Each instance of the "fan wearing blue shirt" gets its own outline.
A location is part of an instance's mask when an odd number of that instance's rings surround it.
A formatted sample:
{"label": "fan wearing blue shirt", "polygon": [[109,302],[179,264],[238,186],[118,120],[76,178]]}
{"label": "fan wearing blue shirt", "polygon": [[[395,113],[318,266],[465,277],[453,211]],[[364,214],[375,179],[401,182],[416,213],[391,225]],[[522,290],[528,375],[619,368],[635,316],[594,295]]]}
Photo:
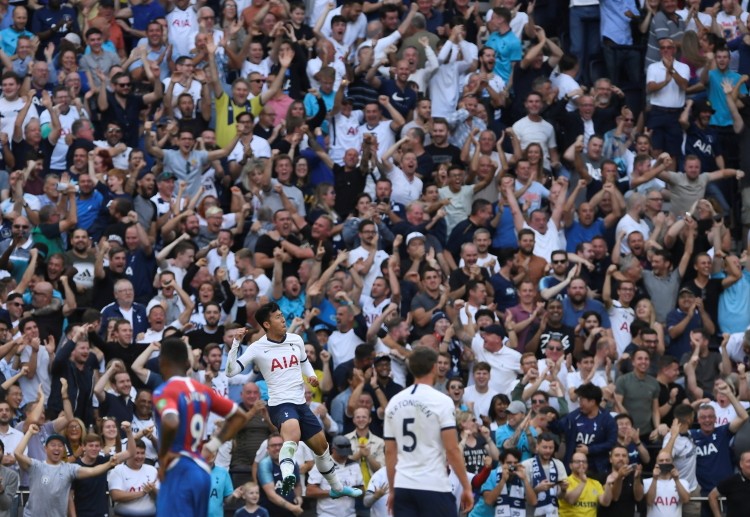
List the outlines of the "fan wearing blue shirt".
{"label": "fan wearing blue shirt", "polygon": [[[566,208],[564,217],[565,225],[565,233],[567,241],[566,250],[571,253],[575,252],[578,245],[585,242],[590,242],[597,236],[606,234],[608,229],[615,225],[622,215],[619,204],[613,202],[613,211],[604,218],[596,218],[596,210],[605,193],[613,190],[614,184],[608,183],[593,196],[590,201],[581,203],[576,211],[578,218],[574,220],[572,206]],[[572,204],[576,198],[575,192],[584,186],[579,182],[573,194],[567,198]]]}
{"label": "fan wearing blue shirt", "polygon": [[580,277],[574,277],[570,282],[568,286],[567,295],[563,301],[563,324],[574,328],[578,323],[578,319],[587,311],[594,311],[600,316],[601,326],[606,329],[611,328],[610,320],[607,312],[603,304],[596,300],[588,299],[586,281]]}
{"label": "fan wearing blue shirt", "polygon": [[521,42],[511,29],[510,22],[512,18],[511,10],[502,7],[493,9],[493,14],[488,27],[492,32],[485,46],[495,50],[496,58],[494,72],[500,76],[507,83],[509,80],[514,63],[521,61],[523,55]]}

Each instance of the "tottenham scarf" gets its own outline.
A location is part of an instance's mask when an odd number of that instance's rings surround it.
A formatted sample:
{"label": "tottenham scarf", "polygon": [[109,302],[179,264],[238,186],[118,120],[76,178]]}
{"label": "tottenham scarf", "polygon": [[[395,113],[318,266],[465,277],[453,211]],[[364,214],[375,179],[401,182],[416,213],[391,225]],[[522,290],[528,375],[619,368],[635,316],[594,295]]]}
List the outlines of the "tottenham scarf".
{"label": "tottenham scarf", "polygon": [[[506,484],[497,500],[495,508],[495,517],[525,517],[526,514],[525,509],[525,487],[524,482],[515,475],[512,475]],[[499,483],[502,476],[502,465],[497,468],[497,482]]]}
{"label": "tottenham scarf", "polygon": [[[557,486],[554,486],[550,489],[537,494],[537,505],[534,516],[554,515],[558,514]],[[546,475],[541,460],[537,454],[532,461],[532,476],[531,480],[532,487],[535,487],[541,482],[548,479],[552,483],[556,485],[558,481],[558,474],[556,465],[554,458],[550,459],[549,479]]]}

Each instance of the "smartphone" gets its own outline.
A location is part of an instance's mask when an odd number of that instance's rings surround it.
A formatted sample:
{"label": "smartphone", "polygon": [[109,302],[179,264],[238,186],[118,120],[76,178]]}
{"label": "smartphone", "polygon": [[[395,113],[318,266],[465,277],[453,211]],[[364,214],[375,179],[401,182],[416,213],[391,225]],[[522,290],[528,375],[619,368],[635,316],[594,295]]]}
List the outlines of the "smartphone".
{"label": "smartphone", "polygon": [[670,463],[664,463],[662,464],[658,464],[659,468],[662,473],[667,473],[672,471],[674,467],[674,465]]}

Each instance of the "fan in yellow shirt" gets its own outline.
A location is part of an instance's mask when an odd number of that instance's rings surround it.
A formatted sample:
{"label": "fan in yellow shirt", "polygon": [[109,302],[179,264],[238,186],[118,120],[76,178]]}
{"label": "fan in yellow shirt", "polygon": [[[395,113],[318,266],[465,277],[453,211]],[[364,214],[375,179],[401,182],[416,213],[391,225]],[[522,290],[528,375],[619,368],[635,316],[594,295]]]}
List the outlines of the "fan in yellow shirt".
{"label": "fan in yellow shirt", "polygon": [[215,98],[216,118],[216,142],[219,147],[223,147],[232,141],[237,131],[236,126],[236,119],[239,114],[248,111],[255,117],[259,115],[265,103],[272,98],[281,89],[286,73],[294,57],[294,51],[290,49],[283,49],[279,51],[278,56],[280,67],[275,79],[266,91],[255,97],[248,99],[250,89],[248,81],[243,78],[235,80],[232,85],[232,93],[231,97],[225,93],[219,78],[215,59],[216,45],[210,37],[207,46],[209,61],[209,77]]}
{"label": "fan in yellow shirt", "polygon": [[571,474],[567,479],[567,486],[563,484],[563,496],[559,500],[559,517],[596,517],[598,506],[609,506],[612,500],[612,487],[617,473],[612,473],[607,479],[604,487],[597,481],[587,477],[586,472],[588,465],[586,455],[582,453],[574,453],[570,463]]}

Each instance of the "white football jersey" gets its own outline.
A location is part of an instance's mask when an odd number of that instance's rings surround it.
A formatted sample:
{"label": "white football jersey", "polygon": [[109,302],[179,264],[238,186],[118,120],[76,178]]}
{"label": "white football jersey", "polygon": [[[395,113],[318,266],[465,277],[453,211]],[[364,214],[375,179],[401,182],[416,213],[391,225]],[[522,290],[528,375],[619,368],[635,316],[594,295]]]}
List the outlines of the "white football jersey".
{"label": "white football jersey", "polygon": [[250,345],[242,355],[232,365],[231,356],[227,364],[226,373],[229,377],[236,375],[252,364],[257,365],[267,383],[269,396],[269,406],[276,406],[284,403],[305,404],[303,370],[307,376],[314,375],[314,371],[307,358],[304,348],[304,341],[299,335],[287,333],[282,342],[275,342],[264,336]]}
{"label": "white football jersey", "polygon": [[426,384],[415,384],[392,397],[385,410],[384,439],[395,440],[397,447],[397,464],[395,480],[395,488],[403,488],[423,490],[427,487],[431,490],[442,492],[451,492],[451,486],[448,477],[446,453],[441,434],[444,429],[454,429],[456,425],[453,400]]}

